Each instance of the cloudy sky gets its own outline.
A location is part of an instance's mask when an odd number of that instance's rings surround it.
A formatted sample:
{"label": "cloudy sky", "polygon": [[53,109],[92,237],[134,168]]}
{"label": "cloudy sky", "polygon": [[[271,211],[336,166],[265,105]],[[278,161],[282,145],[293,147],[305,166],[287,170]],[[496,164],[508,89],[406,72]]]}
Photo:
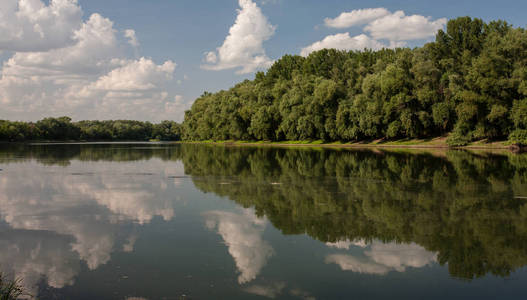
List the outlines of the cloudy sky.
{"label": "cloudy sky", "polygon": [[268,68],[274,61],[285,54],[307,55],[311,52],[323,48],[356,49],[407,46],[418,46],[432,39],[437,30],[444,27],[448,19],[468,15],[486,20],[504,19],[515,26],[526,27],[527,20],[524,16],[527,6],[526,2],[514,0],[491,1],[473,0],[447,0],[439,1],[417,0],[392,0],[378,1],[356,0],[155,0],[0,0],[0,119],[21,120],[36,120],[43,117],[69,115],[75,120],[86,119],[134,119],[156,121],[167,119],[181,121],[184,112],[200,94],[229,88],[237,82],[254,77],[254,72]]}

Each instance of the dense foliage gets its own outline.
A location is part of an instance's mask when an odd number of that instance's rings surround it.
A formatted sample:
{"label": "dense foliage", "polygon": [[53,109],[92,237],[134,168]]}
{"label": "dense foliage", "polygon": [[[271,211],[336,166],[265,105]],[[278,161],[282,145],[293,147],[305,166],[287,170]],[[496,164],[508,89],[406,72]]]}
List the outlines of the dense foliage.
{"label": "dense foliage", "polygon": [[152,139],[161,140],[172,141],[181,139],[181,125],[172,121],[164,121],[158,124],[153,124],[148,122],[121,120],[97,121],[88,121],[72,122],[69,117],[62,117],[58,118],[48,118],[35,122],[17,122],[0,120],[0,141],[33,141],[37,140],[70,141],[123,141],[127,140],[140,141],[147,141]]}
{"label": "dense foliage", "polygon": [[307,57],[286,55],[279,60],[265,73],[257,73],[253,81],[246,80],[227,91],[203,94],[186,114],[184,124],[184,140],[297,140],[352,141],[385,138],[411,138],[440,136],[450,133],[448,141],[450,145],[462,145],[477,139],[504,139],[510,136],[512,142],[527,143],[527,31],[522,28],[514,28],[502,20],[485,24],[482,20],[463,17],[448,22],[446,31],[439,30],[435,41],[414,49],[385,49],[378,51],[340,51],[327,49],[312,53]]}

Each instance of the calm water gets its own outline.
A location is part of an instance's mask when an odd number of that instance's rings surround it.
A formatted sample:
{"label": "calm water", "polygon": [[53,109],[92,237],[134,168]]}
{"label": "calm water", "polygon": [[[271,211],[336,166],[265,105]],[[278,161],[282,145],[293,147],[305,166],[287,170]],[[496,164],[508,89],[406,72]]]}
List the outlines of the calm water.
{"label": "calm water", "polygon": [[426,153],[422,152],[254,148],[234,148],[200,145],[143,144],[71,144],[67,145],[0,145],[0,270],[9,276],[23,277],[26,288],[40,299],[323,299],[526,299],[527,288],[527,155],[470,153],[459,151]]}

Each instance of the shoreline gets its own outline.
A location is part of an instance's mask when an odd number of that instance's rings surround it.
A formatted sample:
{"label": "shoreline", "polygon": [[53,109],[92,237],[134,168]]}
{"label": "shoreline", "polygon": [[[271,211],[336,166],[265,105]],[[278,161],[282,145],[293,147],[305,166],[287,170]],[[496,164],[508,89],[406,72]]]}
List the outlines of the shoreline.
{"label": "shoreline", "polygon": [[293,147],[344,148],[355,148],[357,149],[364,148],[409,149],[450,150],[486,150],[491,151],[495,150],[502,151],[519,152],[520,148],[514,145],[507,145],[505,141],[500,141],[489,143],[485,143],[481,141],[474,142],[465,146],[449,146],[443,142],[439,142],[440,139],[435,139],[431,141],[413,143],[408,141],[378,142],[339,143],[320,143],[319,141],[311,142],[305,141],[283,142],[268,142],[260,141],[256,142],[246,141],[181,141],[176,143],[191,144],[203,144],[223,146],[238,147],[248,146],[253,147],[284,147],[289,148]]}
{"label": "shoreline", "polygon": [[295,147],[308,148],[358,149],[364,148],[375,149],[400,149],[443,150],[476,150],[522,152],[525,148],[509,144],[505,141],[497,141],[493,142],[477,141],[465,146],[449,146],[444,142],[445,138],[436,138],[429,140],[404,140],[384,142],[385,141],[378,141],[347,143],[336,142],[334,143],[324,143],[320,141],[285,141],[281,142],[261,141],[234,141],[230,140],[226,141],[35,141],[13,142],[0,142],[0,145],[18,144],[39,145],[82,144],[197,144],[212,145],[234,147],[272,147],[295,148]]}

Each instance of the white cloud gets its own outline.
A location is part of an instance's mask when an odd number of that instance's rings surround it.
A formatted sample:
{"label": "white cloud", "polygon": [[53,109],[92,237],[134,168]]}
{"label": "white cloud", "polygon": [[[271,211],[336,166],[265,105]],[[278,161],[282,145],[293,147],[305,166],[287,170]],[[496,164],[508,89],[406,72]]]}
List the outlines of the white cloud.
{"label": "white cloud", "polygon": [[[408,244],[404,244],[373,242],[368,250],[364,250],[364,257],[357,257],[346,254],[333,254],[327,256],[325,262],[338,264],[343,271],[351,271],[356,273],[384,275],[391,271],[404,272],[408,267],[419,268],[429,265],[437,260],[437,254],[426,250],[422,247],[414,243]],[[362,244],[357,246],[363,247]]]}
{"label": "white cloud", "polygon": [[218,233],[221,235],[228,248],[229,253],[233,258],[240,273],[237,281],[241,284],[247,283],[255,279],[263,267],[267,264],[267,260],[273,255],[273,249],[267,242],[263,240],[262,235],[268,221],[259,218],[255,215],[253,210],[245,209],[241,214],[221,211],[212,211],[205,213],[206,224],[209,229],[213,229],[217,228]]}
{"label": "white cloud", "polygon": [[447,22],[447,18],[441,18],[436,20],[432,20],[431,17],[426,17],[419,15],[406,16],[403,11],[397,11],[394,13],[377,19],[368,24],[365,28],[365,31],[369,32],[374,39],[386,39],[395,41],[416,40],[429,38],[435,36],[438,30],[443,28]]}
{"label": "white cloud", "polygon": [[175,63],[171,61],[167,61],[162,65],[157,65],[151,60],[143,57],[138,60],[127,61],[123,66],[112,70],[107,74],[101,77],[89,87],[96,90],[111,91],[140,91],[149,90],[157,88],[156,83],[166,80],[171,80],[173,77],[173,73],[176,67]]}
{"label": "white cloud", "polygon": [[362,34],[352,37],[347,33],[341,33],[327,36],[322,40],[314,43],[306,47],[301,50],[301,55],[306,56],[310,53],[317,50],[334,48],[340,50],[359,50],[370,49],[377,50],[383,48],[394,48],[406,46],[408,41],[415,40],[421,40],[429,38],[435,35],[437,31],[445,26],[447,21],[445,18],[434,20],[430,17],[426,17],[419,15],[406,16],[403,11],[397,11],[393,13],[384,8],[370,8],[368,9],[360,9],[342,13],[337,17],[333,19],[329,18],[324,19],[326,26],[334,28],[346,28],[361,25],[366,25],[362,30],[370,35]]}
{"label": "white cloud", "polygon": [[61,48],[73,43],[74,39],[73,33],[80,27],[82,14],[82,10],[78,5],[76,0],[51,0],[47,6],[39,0],[2,0],[0,4],[0,50],[17,51],[44,51],[56,48]]}
{"label": "white cloud", "polygon": [[128,37],[128,43],[134,47],[138,47],[139,46],[139,42],[137,38],[135,30],[131,29],[128,29],[124,31],[124,35],[127,39]]}
{"label": "white cloud", "polygon": [[325,25],[329,27],[336,28],[348,28],[353,26],[366,24],[374,20],[379,18],[391,14],[388,10],[384,8],[368,8],[366,9],[362,9],[354,10],[350,12],[344,12],[334,19],[328,18],[325,19]]}
{"label": "white cloud", "polygon": [[212,70],[222,70],[236,68],[241,68],[236,72],[241,74],[250,73],[263,68],[271,67],[272,61],[265,53],[263,46],[263,42],[271,38],[275,32],[275,26],[271,25],[256,3],[250,0],[239,0],[239,6],[238,15],[234,25],[230,28],[229,33],[224,42],[216,51],[212,51],[205,54],[205,62],[208,64],[201,66],[205,69]]}
{"label": "white cloud", "polygon": [[[174,105],[174,95],[170,95],[167,91],[172,81],[176,64],[169,60],[161,64],[156,64],[152,59],[146,58],[133,59],[127,56],[129,48],[137,52],[138,41],[134,30],[128,29],[120,33],[115,29],[112,21],[96,13],[92,14],[87,20],[69,18],[61,14],[70,13],[72,5],[77,8],[79,14],[83,13],[75,1],[53,0],[47,7],[39,0],[19,0],[27,7],[43,7],[42,11],[53,10],[49,18],[54,18],[60,23],[63,18],[71,19],[72,24],[60,25],[71,30],[70,41],[62,43],[55,43],[53,48],[30,52],[28,49],[38,48],[40,44],[25,48],[26,52],[16,52],[2,65],[0,81],[0,103],[4,107],[0,112],[0,118],[10,119],[33,120],[48,116],[69,115],[76,119],[134,119],[155,121],[183,117],[183,105]],[[22,31],[26,28],[19,24],[12,24],[9,29]],[[0,13],[0,31],[7,18],[4,14]],[[7,6],[4,2],[0,7],[0,12],[7,11]],[[9,50],[3,47],[0,40],[0,50]]]}
{"label": "white cloud", "polygon": [[311,45],[306,47],[301,50],[301,56],[307,56],[312,52],[327,48],[328,49],[334,48],[340,50],[357,50],[372,49],[376,50],[389,47],[378,41],[371,38],[364,34],[358,35],[359,36],[350,37],[349,33],[339,33],[341,34],[330,35],[326,37],[322,40],[314,43]]}

